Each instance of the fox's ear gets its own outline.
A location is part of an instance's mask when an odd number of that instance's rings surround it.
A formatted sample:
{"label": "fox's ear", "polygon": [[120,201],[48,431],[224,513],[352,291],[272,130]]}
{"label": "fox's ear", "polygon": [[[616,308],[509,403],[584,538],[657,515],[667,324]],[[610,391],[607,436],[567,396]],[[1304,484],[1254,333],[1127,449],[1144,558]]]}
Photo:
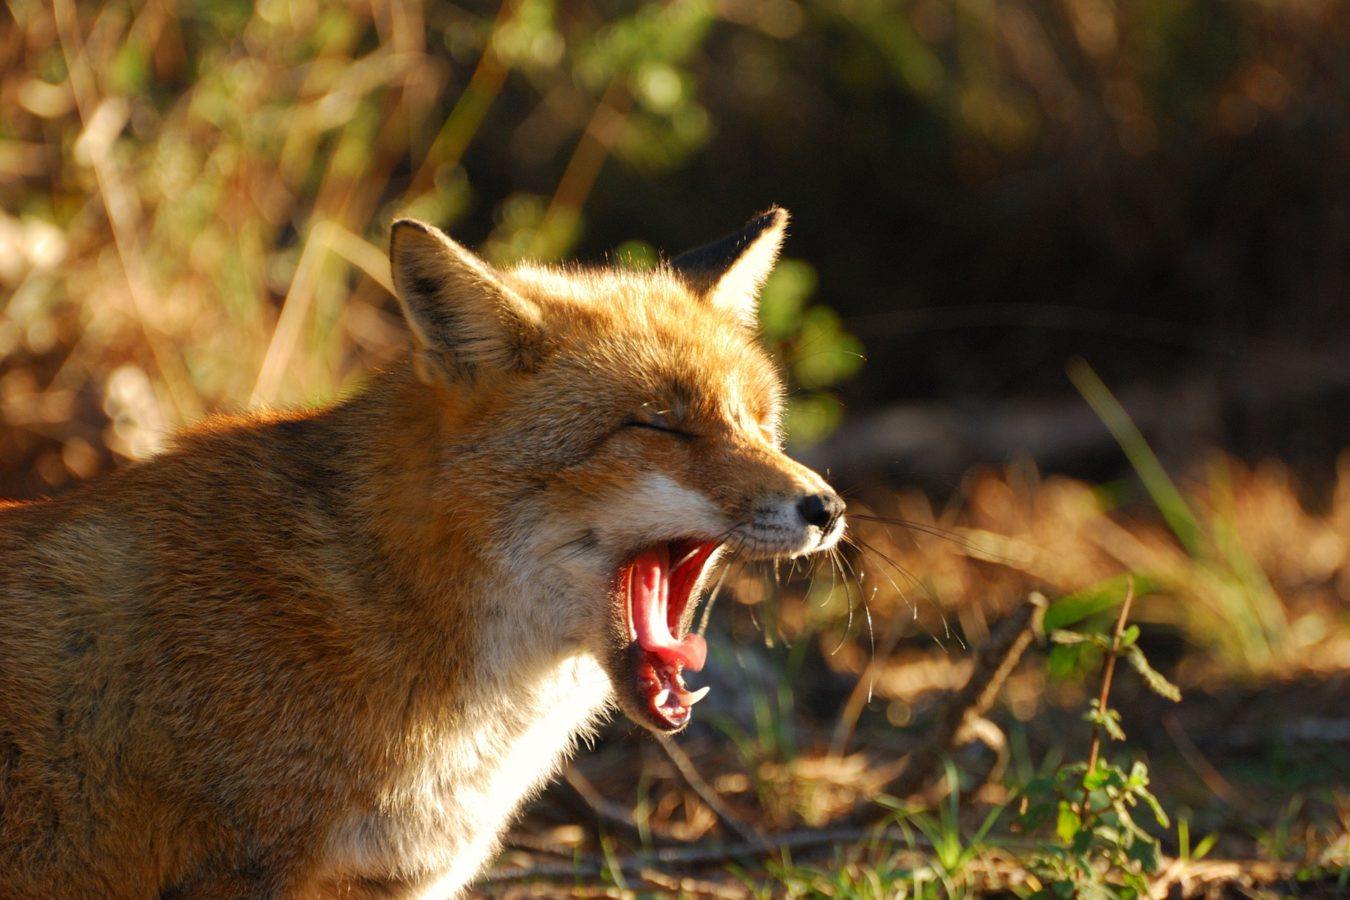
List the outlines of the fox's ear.
{"label": "fox's ear", "polygon": [[530,369],[537,362],[540,340],[540,312],[534,304],[511,289],[490,265],[430,224],[411,219],[399,219],[392,224],[390,257],[395,293],[415,339],[417,371],[422,380],[438,379],[447,382],[471,378],[481,367],[508,370]]}
{"label": "fox's ear", "polygon": [[773,269],[784,237],[788,219],[786,210],[776,206],[757,216],[739,231],[719,240],[676,257],[671,264],[673,269],[696,291],[715,307],[733,312],[747,327],[756,328],[759,291]]}

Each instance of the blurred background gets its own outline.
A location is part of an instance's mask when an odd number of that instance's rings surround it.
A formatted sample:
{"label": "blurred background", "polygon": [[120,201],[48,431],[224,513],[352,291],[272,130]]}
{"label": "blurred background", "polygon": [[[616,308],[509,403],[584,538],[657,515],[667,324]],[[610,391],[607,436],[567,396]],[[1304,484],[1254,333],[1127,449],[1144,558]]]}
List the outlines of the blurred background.
{"label": "blurred background", "polygon": [[[879,521],[855,520],[854,591],[810,574],[769,582],[755,572],[736,575],[718,634],[732,668],[755,681],[688,741],[744,816],[771,825],[822,821],[859,780],[821,763],[894,752],[937,695],[961,682],[966,653],[1031,588],[1059,598],[1136,575],[1147,589],[1134,613],[1187,698],[1164,731],[1151,701],[1139,700],[1137,737],[1180,806],[1232,856],[1328,865],[1347,853],[1350,636],[1350,204],[1350,9],[1331,0],[678,0],[667,3],[234,0],[8,0],[0,18],[0,498],[38,498],[155,452],[173,430],[212,412],[328,403],[406,346],[386,273],[387,224],[398,214],[427,218],[502,265],[525,257],[642,266],[719,236],[775,202],[794,213],[784,260],[765,290],[762,329],[792,381],[791,445]],[[1031,760],[1061,744],[1061,710],[1081,701],[1090,661],[1036,658],[1001,714]],[[692,840],[725,824],[650,754],[652,780],[621,778],[618,797]]]}

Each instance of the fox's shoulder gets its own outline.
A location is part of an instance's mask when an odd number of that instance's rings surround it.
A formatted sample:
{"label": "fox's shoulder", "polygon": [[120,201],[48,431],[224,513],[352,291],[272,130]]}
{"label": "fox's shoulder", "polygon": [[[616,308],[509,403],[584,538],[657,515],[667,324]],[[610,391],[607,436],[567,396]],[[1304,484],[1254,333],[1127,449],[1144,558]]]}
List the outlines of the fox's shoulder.
{"label": "fox's shoulder", "polygon": [[[186,528],[194,525],[214,533],[236,528],[239,514],[247,510],[256,521],[262,508],[285,520],[287,506],[328,506],[328,495],[341,480],[343,442],[339,430],[325,424],[321,410],[296,413],[258,413],[212,416],[170,437],[160,453],[99,475],[52,498],[0,501],[0,544],[31,545],[56,532],[88,527],[95,523],[131,531],[162,532],[165,527]],[[322,503],[306,503],[307,498],[323,493]]]}
{"label": "fox's shoulder", "polygon": [[307,441],[319,446],[327,435],[320,432],[330,431],[323,419],[331,411],[324,409],[279,411],[264,410],[241,413],[219,413],[208,416],[176,432],[167,439],[164,452],[150,459],[170,459],[200,455],[233,455],[251,448],[262,453],[282,444],[293,450],[296,444]]}

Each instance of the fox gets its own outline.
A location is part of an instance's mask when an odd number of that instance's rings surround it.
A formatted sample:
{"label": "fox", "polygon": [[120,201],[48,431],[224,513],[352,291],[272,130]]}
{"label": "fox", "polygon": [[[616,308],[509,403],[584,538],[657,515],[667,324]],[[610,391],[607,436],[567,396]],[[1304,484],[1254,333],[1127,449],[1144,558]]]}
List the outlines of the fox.
{"label": "fox", "polygon": [[492,859],[514,814],[615,711],[658,735],[683,730],[708,688],[692,689],[684,676],[704,669],[707,643],[690,625],[711,571],[732,552],[750,559],[792,558],[832,549],[845,527],[845,503],[823,478],[784,453],[782,375],[757,336],[757,297],[780,252],[789,216],[775,206],[726,237],[647,269],[527,264],[496,268],[431,224],[404,218],[391,224],[389,252],[394,293],[411,337],[409,350],[346,398],[320,409],[211,418],[177,436],[165,452],[46,500],[0,504],[0,898],[444,898],[460,895]]}

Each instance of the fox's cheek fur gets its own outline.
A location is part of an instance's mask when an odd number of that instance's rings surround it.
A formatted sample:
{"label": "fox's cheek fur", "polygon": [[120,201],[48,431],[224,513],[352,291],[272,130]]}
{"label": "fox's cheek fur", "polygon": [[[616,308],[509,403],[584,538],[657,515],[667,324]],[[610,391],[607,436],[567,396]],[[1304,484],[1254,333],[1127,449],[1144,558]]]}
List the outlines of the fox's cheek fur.
{"label": "fox's cheek fur", "polygon": [[637,547],[657,541],[681,537],[694,537],[711,539],[726,533],[731,524],[707,495],[693,487],[685,486],[663,472],[642,475],[633,487],[624,491],[607,505],[604,520],[596,524],[595,529],[604,545]]}
{"label": "fox's cheek fur", "polygon": [[[555,629],[597,652],[606,652],[614,617],[614,576],[618,569],[641,548],[662,541],[684,538],[712,539],[726,534],[731,524],[704,492],[681,484],[666,473],[652,472],[633,475],[632,479],[581,492],[571,484],[558,488],[566,514],[551,513],[534,517],[530,526],[518,528],[524,538],[506,560],[506,566],[537,588],[521,600],[540,605]],[[550,507],[560,498],[550,496]]]}

